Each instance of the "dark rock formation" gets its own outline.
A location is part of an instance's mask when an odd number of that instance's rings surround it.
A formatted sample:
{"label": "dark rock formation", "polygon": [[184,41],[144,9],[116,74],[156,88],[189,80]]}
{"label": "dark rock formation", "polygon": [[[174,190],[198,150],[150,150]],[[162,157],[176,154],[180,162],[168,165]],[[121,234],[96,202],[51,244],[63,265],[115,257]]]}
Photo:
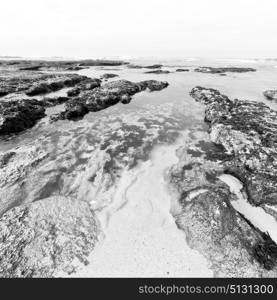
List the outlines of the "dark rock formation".
{"label": "dark rock formation", "polygon": [[[207,258],[216,277],[275,277],[277,273],[276,243],[271,240],[270,236],[254,226],[233,207],[233,202],[238,201],[238,197],[225,182],[220,180],[220,176],[226,172],[226,162],[232,161],[233,155],[227,152],[223,146],[211,143],[207,131],[198,132],[198,139],[189,134],[184,140],[184,146],[178,149],[179,163],[173,166],[168,174],[170,186],[180,195],[178,201],[179,206],[173,214],[179,228],[185,231],[187,242],[192,248],[197,250]],[[241,190],[241,194],[245,196],[245,191]],[[220,99],[224,102],[224,96]]]}
{"label": "dark rock formation", "polygon": [[131,64],[128,64],[127,67],[131,69],[142,69],[143,67],[143,66]]}
{"label": "dark rock formation", "polygon": [[6,74],[2,74],[0,77],[0,97],[13,93],[22,92],[26,92],[27,96],[32,96],[51,92],[56,91],[62,88],[67,87],[73,86],[88,78],[88,77],[75,74],[49,74],[38,72],[29,72],[18,71],[14,72],[10,72]]}
{"label": "dark rock formation", "polygon": [[19,69],[30,70],[38,70],[35,68],[43,69],[48,70],[46,69],[71,70],[78,70],[85,67],[92,66],[118,66],[128,64],[127,62],[116,60],[100,60],[102,59],[96,60],[91,59],[83,60],[55,60],[51,61],[51,60],[47,61],[43,60],[25,60],[20,59],[16,60],[0,60],[0,64],[5,67],[6,66],[15,66]]}
{"label": "dark rock formation", "polygon": [[40,102],[42,106],[46,107],[50,107],[62,104],[68,101],[69,99],[69,97],[60,96],[58,97],[49,98],[51,97],[45,97],[40,101],[38,102]]}
{"label": "dark rock formation", "polygon": [[40,70],[42,66],[40,65],[34,65],[32,66],[28,66],[20,68],[18,69],[21,71],[36,71]]}
{"label": "dark rock formation", "polygon": [[[54,186],[59,184],[58,177],[51,174],[44,174],[43,176],[39,176],[37,170],[41,164],[45,162],[49,156],[49,154],[46,150],[39,147],[37,142],[34,142],[33,145],[29,145],[18,147],[14,149],[0,154],[0,217],[8,210],[23,203],[28,203],[51,196],[49,190],[52,191]],[[42,188],[42,187],[48,184],[48,193]]]}
{"label": "dark rock formation", "polygon": [[188,72],[191,70],[187,69],[180,68],[175,70],[177,71],[175,72]]}
{"label": "dark rock formation", "polygon": [[85,69],[86,68],[78,65],[74,66],[76,65],[72,66],[71,66],[66,69],[66,70],[71,71],[77,71]]}
{"label": "dark rock formation", "polygon": [[86,78],[86,79],[82,81],[76,86],[72,89],[67,92],[68,97],[74,97],[80,94],[81,91],[85,91],[92,90],[97,87],[100,87],[101,83],[101,80],[96,78]]}
{"label": "dark rock formation", "polygon": [[146,80],[144,81],[138,82],[137,84],[140,88],[142,90],[149,89],[149,91],[159,91],[165,88],[169,85],[168,82],[159,81],[153,80]]}
{"label": "dark rock formation", "polygon": [[97,240],[97,226],[94,214],[86,202],[63,197],[52,197],[14,208],[4,214],[0,219],[0,277],[50,277],[59,276],[59,273],[66,274],[70,274],[74,272],[79,265],[88,264],[87,257],[93,248]]}
{"label": "dark rock formation", "polygon": [[205,119],[210,125],[210,135],[213,142],[222,146],[230,156],[224,163],[225,171],[237,177],[244,185],[247,191],[249,201],[254,205],[271,204],[277,204],[277,153],[276,149],[277,141],[277,112],[271,109],[262,102],[257,102],[237,100],[230,100],[227,96],[220,94],[217,90],[204,88],[200,87],[196,87],[191,91],[191,95],[194,99],[207,105],[205,115]]}
{"label": "dark rock formation", "polygon": [[18,101],[0,102],[0,135],[5,135],[7,134],[19,132],[31,127],[40,119],[45,116],[45,110],[43,106],[40,101],[34,100],[24,99]]}
{"label": "dark rock formation", "polygon": [[79,65],[82,66],[119,66],[124,65],[129,63],[122,61],[104,60],[92,60],[88,59],[90,60],[84,60],[80,61]]}
{"label": "dark rock formation", "polygon": [[82,91],[79,96],[68,101],[65,106],[65,111],[59,115],[53,117],[53,120],[62,119],[77,119],[82,117],[86,114],[91,111],[98,111],[106,108],[119,102],[125,103],[129,103],[131,100],[131,96],[141,91],[148,89],[151,91],[157,91],[165,88],[168,86],[168,82],[163,82],[152,80],[135,83],[125,80],[120,80],[107,83],[90,91]]}
{"label": "dark rock formation", "polygon": [[152,69],[158,69],[162,67],[164,65],[159,64],[156,64],[152,65],[146,66],[143,68]]}
{"label": "dark rock formation", "polygon": [[170,73],[170,71],[164,70],[152,70],[154,71],[150,71],[144,72],[147,74],[166,74]]}
{"label": "dark rock formation", "polygon": [[164,65],[158,64],[157,64],[145,66],[131,64],[127,65],[128,68],[139,69],[144,69],[142,68],[151,69],[158,69],[162,67]]}
{"label": "dark rock formation", "polygon": [[215,277],[269,277],[275,277],[277,272],[276,267],[277,257],[276,244],[274,243],[268,246],[268,240],[272,241],[268,235],[263,233],[249,224],[249,222],[233,208],[230,202],[234,196],[230,192],[227,187],[223,187],[218,183],[214,187],[209,186],[206,192],[198,195],[189,201],[183,200],[182,212],[176,217],[176,221],[179,228],[185,231],[188,243],[193,249],[196,249],[210,260]]}
{"label": "dark rock formation", "polygon": [[217,74],[229,72],[241,73],[248,72],[254,72],[257,70],[253,68],[235,67],[199,67],[195,69],[195,72],[208,73],[213,74]]}
{"label": "dark rock formation", "polygon": [[33,96],[41,94],[45,94],[47,93],[56,91],[61,89],[65,87],[70,87],[75,85],[81,82],[82,81],[87,79],[87,77],[86,76],[82,76],[75,74],[69,74],[65,76],[55,79],[40,82],[36,83],[29,88],[26,92],[26,95],[31,96]]}
{"label": "dark rock formation", "polygon": [[110,73],[106,73],[104,74],[99,78],[104,79],[108,79],[117,77],[120,75]]}
{"label": "dark rock formation", "polygon": [[276,100],[277,102],[277,90],[268,90],[263,93],[265,97],[269,100]]}

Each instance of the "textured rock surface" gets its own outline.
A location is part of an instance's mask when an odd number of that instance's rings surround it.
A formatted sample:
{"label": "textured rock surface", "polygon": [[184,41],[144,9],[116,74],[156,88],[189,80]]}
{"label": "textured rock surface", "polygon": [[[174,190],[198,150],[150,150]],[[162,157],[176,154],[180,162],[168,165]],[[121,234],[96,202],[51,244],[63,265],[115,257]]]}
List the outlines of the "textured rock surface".
{"label": "textured rock surface", "polygon": [[[45,174],[40,178],[31,175],[36,172],[37,167],[49,156],[47,152],[35,146],[27,146],[25,147],[20,147],[17,149],[0,154],[0,216],[9,209],[22,203],[31,202],[43,198],[43,194],[37,192],[44,183],[44,180],[51,182],[51,178],[57,185],[57,179],[51,174]],[[29,175],[32,179],[26,184]]]}
{"label": "textured rock surface", "polygon": [[39,101],[35,100],[23,100],[25,99],[17,101],[0,102],[0,135],[5,135],[7,134],[19,132],[31,127],[40,119],[45,116],[45,110]]}
{"label": "textured rock surface", "polygon": [[[182,212],[177,216],[177,225],[186,232],[187,240],[190,246],[204,254],[210,261],[215,277],[220,277],[224,276],[231,277],[256,277],[277,276],[276,261],[276,257],[273,257],[274,263],[269,263],[266,269],[267,264],[259,263],[257,259],[255,261],[255,252],[258,244],[264,245],[266,241],[260,231],[254,228],[240,215],[233,208],[230,203],[233,196],[226,187],[221,187],[218,183],[218,187],[209,187],[207,191],[198,195],[190,201],[187,201],[183,206]],[[271,256],[267,256],[267,261],[272,260]],[[268,269],[273,271],[266,271]]]}
{"label": "textured rock surface", "polygon": [[147,74],[166,74],[170,73],[170,71],[164,70],[154,70],[145,72]]}
{"label": "textured rock surface", "polygon": [[97,239],[97,225],[92,211],[87,203],[85,202],[63,197],[52,197],[43,200],[37,201],[31,204],[13,208],[3,215],[0,219],[0,277],[53,277],[60,272],[70,274],[75,271],[79,264],[87,264],[86,258],[94,247]]}
{"label": "textured rock surface", "polygon": [[87,77],[86,76],[82,76],[75,74],[68,74],[64,76],[58,76],[58,78],[51,79],[46,81],[38,82],[32,85],[25,93],[29,96],[33,96],[41,94],[45,94],[47,93],[56,91],[61,89],[65,87],[70,87],[75,85],[81,82],[82,81],[87,79]]}
{"label": "textured rock surface", "polygon": [[175,70],[177,71],[175,72],[189,72],[190,70],[189,69],[180,68]]}
{"label": "textured rock surface", "polygon": [[188,136],[183,147],[178,150],[179,163],[172,167],[169,173],[169,179],[170,185],[177,193],[177,208],[173,214],[180,229],[185,231],[188,243],[192,248],[201,252],[210,262],[211,268],[214,272],[214,276],[219,277],[276,277],[277,273],[277,258],[276,245],[267,234],[265,234],[255,227],[232,207],[232,201],[237,201],[237,196],[230,192],[229,186],[222,182],[218,177],[225,172],[225,168],[224,161],[229,158],[229,154],[224,152],[224,148],[209,141],[208,133],[198,133],[197,140],[192,137]]}
{"label": "textured rock surface", "polygon": [[217,74],[229,72],[239,73],[250,72],[254,72],[257,70],[253,68],[235,67],[199,67],[194,70],[197,72],[206,73]]}
{"label": "textured rock surface", "polygon": [[111,73],[106,73],[102,75],[101,78],[102,79],[108,79],[118,77],[119,75]]}
{"label": "textured rock surface", "polygon": [[122,65],[127,64],[126,62],[117,60],[103,60],[95,59],[97,60],[90,59],[85,60],[77,60],[79,61],[71,60],[63,60],[59,61],[59,60],[50,61],[40,60],[0,60],[0,65],[5,68],[10,67],[14,67],[20,70],[32,71],[43,70],[71,70],[75,71],[83,69],[88,66],[118,66]]}
{"label": "textured rock surface", "polygon": [[264,92],[264,96],[269,100],[276,100],[277,102],[277,90],[268,90]]}
{"label": "textured rock surface", "polygon": [[83,80],[87,79],[87,77],[76,74],[48,74],[37,72],[20,72],[14,71],[4,72],[0,77],[0,97],[13,93],[21,92],[25,92],[27,96],[32,96],[51,92],[56,91],[65,87],[73,86]]}
{"label": "textured rock surface", "polygon": [[67,94],[70,97],[74,97],[80,94],[81,91],[93,90],[94,88],[99,87],[100,87],[101,83],[101,80],[96,78],[86,78],[86,79],[82,81],[73,88],[68,91]]}
{"label": "textured rock surface", "polygon": [[158,69],[162,67],[162,65],[160,64],[148,65],[144,66],[138,65],[131,64],[127,65],[128,68],[139,69],[145,68],[148,69]]}
{"label": "textured rock surface", "polygon": [[193,98],[207,105],[205,114],[205,118],[210,124],[210,135],[213,142],[224,147],[224,149],[230,156],[224,163],[226,172],[233,174],[242,181],[247,191],[249,201],[255,205],[270,204],[277,204],[277,153],[276,149],[277,137],[277,112],[272,110],[262,102],[245,101],[237,100],[232,101],[226,96],[221,94],[216,90],[197,87],[190,92]]}
{"label": "textured rock surface", "polygon": [[65,111],[58,115],[53,117],[54,120],[61,119],[75,119],[82,118],[86,114],[91,111],[98,111],[120,102],[125,103],[129,103],[133,95],[141,91],[148,89],[151,91],[157,91],[166,88],[169,83],[160,81],[150,80],[135,83],[125,80],[120,80],[107,83],[90,91],[83,91],[79,96],[74,98],[67,102],[66,101]]}

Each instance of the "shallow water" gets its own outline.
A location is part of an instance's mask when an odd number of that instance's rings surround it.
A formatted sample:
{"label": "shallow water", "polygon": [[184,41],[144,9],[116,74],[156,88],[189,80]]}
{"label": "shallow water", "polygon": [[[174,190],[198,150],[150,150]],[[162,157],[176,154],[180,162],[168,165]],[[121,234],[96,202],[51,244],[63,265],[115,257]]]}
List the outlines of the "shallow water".
{"label": "shallow water", "polygon": [[212,272],[209,270],[207,261],[198,253],[190,249],[186,243],[185,233],[179,230],[171,213],[171,196],[167,190],[164,175],[165,170],[178,161],[175,153],[180,143],[170,146],[162,146],[155,148],[149,160],[143,163],[131,171],[124,172],[121,179],[111,205],[104,209],[98,214],[104,229],[104,235],[89,259],[90,264],[81,271],[73,275],[83,277],[155,277],[180,277],[184,276],[195,277],[201,277],[212,276]]}
{"label": "shallow water", "polygon": [[[14,203],[30,202],[55,195],[73,197],[89,202],[96,211],[103,230],[101,241],[90,258],[91,267],[84,269],[79,276],[212,276],[205,259],[186,245],[184,233],[177,228],[170,213],[172,203],[166,189],[164,178],[164,171],[178,161],[175,155],[176,145],[185,131],[197,141],[197,132],[208,130],[204,120],[204,107],[189,96],[190,89],[198,85],[218,89],[231,98],[239,98],[264,102],[272,108],[277,109],[277,104],[266,100],[262,94],[264,90],[277,87],[275,63],[266,62],[216,61],[194,61],[169,61],[164,68],[172,72],[168,74],[145,74],[143,69],[130,69],[125,66],[100,68],[92,67],[74,73],[95,77],[99,77],[105,73],[114,73],[120,76],[111,80],[124,79],[135,81],[153,79],[169,81],[169,87],[159,92],[143,92],[134,96],[130,104],[118,104],[102,111],[90,113],[78,122],[70,121],[59,121],[51,124],[48,117],[44,118],[34,127],[20,134],[1,141],[0,150],[2,152],[18,148],[35,146],[38,153],[43,150],[48,156],[26,176],[24,186],[20,188],[21,198]],[[192,69],[198,65],[217,66],[241,66],[258,68],[257,72],[241,74],[229,73],[225,76],[192,72],[173,73],[177,67],[188,67]],[[62,109],[63,105],[47,110],[47,116]],[[155,63],[151,62],[134,61],[134,63]],[[63,96],[64,90],[58,94]],[[8,204],[0,202],[4,206]]]}

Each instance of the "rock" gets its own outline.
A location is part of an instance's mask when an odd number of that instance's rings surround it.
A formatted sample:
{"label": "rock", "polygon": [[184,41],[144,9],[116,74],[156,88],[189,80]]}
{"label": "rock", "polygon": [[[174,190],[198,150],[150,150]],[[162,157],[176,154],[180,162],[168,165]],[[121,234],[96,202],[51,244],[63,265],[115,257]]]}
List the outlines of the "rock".
{"label": "rock", "polygon": [[10,92],[10,90],[1,88],[0,91],[0,97],[2,97],[8,95]]}
{"label": "rock", "polygon": [[66,69],[66,70],[71,71],[77,71],[85,69],[86,68],[78,65],[74,66],[71,66]]}
{"label": "rock", "polygon": [[97,87],[100,87],[101,83],[101,80],[96,78],[87,78],[81,82],[76,86],[72,89],[67,92],[67,96],[70,97],[74,97],[79,95],[81,91],[92,90]]}
{"label": "rock", "polygon": [[260,244],[259,248],[266,247],[268,235],[264,236],[259,230],[251,226],[245,218],[236,212],[230,203],[232,196],[226,187],[213,187],[206,192],[198,195],[189,202],[184,205],[182,211],[176,218],[176,222],[180,229],[185,231],[188,243],[192,248],[198,250],[210,261],[215,277],[275,277],[277,273],[276,262],[276,254],[264,255],[257,256],[257,245]]}
{"label": "rock", "polygon": [[[0,154],[0,216],[14,206],[35,201],[39,199],[48,197],[46,193],[43,191],[43,187],[47,185],[47,183],[51,181],[55,174],[51,173],[47,174],[43,173],[43,170],[38,170],[41,164],[50,156],[46,149],[41,149],[35,142],[34,145],[29,145],[18,147],[17,148]],[[54,183],[52,186],[48,185],[48,190],[53,192]],[[55,178],[56,187],[59,183],[58,178]]]}
{"label": "rock", "polygon": [[8,152],[0,155],[0,167],[1,169],[5,167],[9,161],[16,153],[12,151],[13,152]]}
{"label": "rock", "polygon": [[123,61],[103,60],[83,60],[79,62],[80,67],[81,66],[119,66],[124,65],[129,63]]}
{"label": "rock", "polygon": [[180,68],[175,70],[177,71],[175,72],[188,72],[191,70],[187,69]]}
{"label": "rock", "polygon": [[17,60],[1,60],[0,63],[4,68],[5,66],[12,67],[16,67],[17,69],[29,71],[46,70],[60,70],[58,71],[64,70],[77,71],[85,68],[89,66],[118,66],[128,64],[127,62],[116,60],[95,60],[91,59],[83,60],[48,60],[50,61],[42,60],[25,60],[19,59]]}
{"label": "rock", "polygon": [[78,120],[80,119],[89,112],[89,109],[88,108],[82,100],[78,98],[74,98],[66,103],[66,110],[58,115],[55,115],[50,118],[54,121],[61,119]]}
{"label": "rock", "polygon": [[16,70],[0,75],[0,97],[13,93],[24,92],[29,96],[32,96],[51,92],[56,91],[62,88],[67,87],[73,86],[88,78],[88,77],[75,74],[56,74],[36,72],[29,72],[20,71]]}
{"label": "rock", "polygon": [[70,274],[74,272],[79,265],[88,264],[87,257],[94,247],[97,240],[97,225],[94,214],[86,202],[63,197],[52,197],[26,205],[13,208],[4,214],[0,219],[0,277],[53,277],[59,275],[59,273]]}
{"label": "rock", "polygon": [[235,67],[199,67],[194,70],[196,72],[215,74],[217,74],[229,72],[241,73],[248,72],[254,72],[257,70],[253,68]]}
{"label": "rock", "polygon": [[18,69],[21,71],[36,71],[41,70],[39,69],[43,66],[39,65],[36,65],[32,66],[28,66],[21,68]]}
{"label": "rock", "polygon": [[166,74],[171,73],[169,71],[165,70],[152,70],[154,71],[150,71],[144,72],[147,74]]}
{"label": "rock", "polygon": [[87,79],[87,77],[74,74],[69,74],[63,77],[59,77],[56,79],[39,82],[33,85],[26,91],[26,95],[31,96],[33,96],[47,93],[56,91],[66,87],[70,87],[75,85],[81,82],[82,81]]}
{"label": "rock", "polygon": [[65,119],[78,119],[86,114],[91,111],[98,111],[121,102],[125,104],[130,102],[133,95],[148,88],[151,91],[157,91],[165,88],[168,86],[168,82],[163,82],[152,80],[135,83],[125,80],[119,80],[107,83],[101,86],[88,91],[82,91],[79,96],[71,99],[70,101],[66,102],[65,111],[58,115],[52,117],[52,120]]}
{"label": "rock", "polygon": [[79,95],[81,91],[80,87],[77,87],[73,88],[68,91],[67,92],[67,96],[70,97],[74,97]]}
{"label": "rock", "polygon": [[158,69],[162,67],[162,65],[161,64],[157,64],[145,66],[136,65],[132,64],[127,65],[128,68],[139,69],[145,68],[148,69]]}
{"label": "rock", "polygon": [[152,65],[146,66],[143,68],[152,69],[158,69],[162,67],[164,65],[159,64],[156,64]]}
{"label": "rock", "polygon": [[174,189],[174,195],[179,195],[177,203],[171,207],[178,227],[186,233],[186,239],[189,246],[198,251],[207,258],[215,277],[275,277],[277,273],[277,253],[274,249],[276,245],[270,238],[268,234],[262,232],[243,216],[234,209],[232,203],[238,200],[238,196],[230,191],[230,187],[218,179],[225,171],[224,162],[231,156],[223,153],[225,149],[213,144],[209,141],[208,133],[197,131],[197,139],[189,134],[184,139],[184,145],[178,151],[179,163],[173,166],[168,174],[169,186]]}
{"label": "rock", "polygon": [[[41,95],[39,94],[44,94],[52,92],[52,90],[49,84],[42,82],[44,83],[40,83],[34,84],[28,91],[27,89],[26,95],[30,96]],[[60,83],[60,89],[64,86],[62,85],[64,84]]]}
{"label": "rock", "polygon": [[200,87],[196,87],[191,91],[191,95],[194,99],[207,105],[205,115],[205,119],[210,125],[210,135],[213,142],[224,147],[224,150],[231,155],[224,163],[225,171],[240,179],[246,189],[249,201],[256,206],[264,204],[277,204],[277,153],[276,149],[277,141],[277,112],[271,109],[262,102],[235,100],[231,100],[226,96],[213,89],[209,89]]}
{"label": "rock", "polygon": [[37,121],[45,116],[45,110],[43,106],[39,101],[35,100],[24,99],[18,101],[0,102],[0,135],[5,135],[22,131],[35,125]]}
{"label": "rock", "polygon": [[165,88],[169,85],[168,82],[163,81],[149,80],[144,80],[146,81],[142,81],[138,83],[137,83],[140,87],[140,89],[145,90],[145,89],[149,89],[149,91],[159,91]]}
{"label": "rock", "polygon": [[116,77],[120,76],[119,75],[110,73],[106,73],[104,74],[99,78],[104,79],[108,79]]}
{"label": "rock", "polygon": [[127,67],[133,69],[142,69],[143,67],[143,66],[131,64],[128,64]]}
{"label": "rock", "polygon": [[268,90],[263,93],[265,97],[269,100],[276,100],[277,102],[277,90]]}
{"label": "rock", "polygon": [[50,107],[62,104],[68,101],[69,99],[69,97],[61,96],[57,97],[52,97],[54,98],[44,97],[43,100],[40,101],[43,106],[46,107]]}

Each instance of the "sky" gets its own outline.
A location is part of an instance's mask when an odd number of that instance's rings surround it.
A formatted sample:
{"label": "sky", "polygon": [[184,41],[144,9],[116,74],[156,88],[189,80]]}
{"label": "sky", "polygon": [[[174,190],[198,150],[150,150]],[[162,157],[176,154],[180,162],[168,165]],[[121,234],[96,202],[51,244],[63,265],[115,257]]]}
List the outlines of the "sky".
{"label": "sky", "polygon": [[57,56],[81,58],[112,58],[119,57],[134,58],[138,57],[171,58],[197,57],[234,58],[248,58],[277,57],[277,0],[271,0],[73,0],[0,0],[0,55],[38,57],[46,57]]}

